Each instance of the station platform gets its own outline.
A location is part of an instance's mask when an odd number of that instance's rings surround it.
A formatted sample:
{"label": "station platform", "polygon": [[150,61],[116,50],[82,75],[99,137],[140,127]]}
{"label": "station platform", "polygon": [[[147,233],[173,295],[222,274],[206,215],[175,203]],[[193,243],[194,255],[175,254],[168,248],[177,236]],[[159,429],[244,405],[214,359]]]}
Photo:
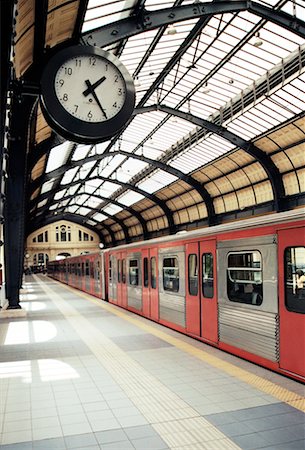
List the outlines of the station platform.
{"label": "station platform", "polygon": [[27,312],[25,317],[0,318],[0,450],[62,450],[67,449],[102,450],[166,450],[230,450],[241,449],[290,450],[305,450],[305,416],[304,385],[237,358],[110,304],[56,282],[45,276],[27,276],[23,288],[21,306]]}

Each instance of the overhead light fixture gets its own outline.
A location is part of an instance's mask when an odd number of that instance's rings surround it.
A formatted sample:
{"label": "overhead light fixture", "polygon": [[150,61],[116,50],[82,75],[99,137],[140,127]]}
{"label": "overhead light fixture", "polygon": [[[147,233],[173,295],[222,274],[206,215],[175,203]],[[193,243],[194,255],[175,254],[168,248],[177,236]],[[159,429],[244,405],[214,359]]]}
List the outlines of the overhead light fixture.
{"label": "overhead light fixture", "polygon": [[202,86],[201,90],[203,94],[204,92],[205,94],[210,92],[211,89],[210,88],[207,82]]}
{"label": "overhead light fixture", "polygon": [[234,84],[234,80],[232,79],[231,78],[228,82],[230,83],[228,84]]}
{"label": "overhead light fixture", "polygon": [[167,30],[167,34],[169,35],[173,35],[177,33],[177,29],[176,28],[173,24],[169,24]]}
{"label": "overhead light fixture", "polygon": [[137,75],[134,79],[134,86],[137,88],[141,86],[141,84],[138,76]]}
{"label": "overhead light fixture", "polygon": [[260,33],[258,32],[256,33],[255,34],[255,40],[253,44],[255,47],[259,47],[264,44],[263,43],[263,42],[260,37]]}

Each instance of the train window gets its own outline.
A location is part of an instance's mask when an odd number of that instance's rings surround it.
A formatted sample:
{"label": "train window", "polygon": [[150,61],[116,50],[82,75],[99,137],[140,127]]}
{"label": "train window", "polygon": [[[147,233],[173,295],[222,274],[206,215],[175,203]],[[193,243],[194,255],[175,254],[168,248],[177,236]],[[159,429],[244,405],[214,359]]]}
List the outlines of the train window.
{"label": "train window", "polygon": [[168,257],[163,259],[163,286],[164,290],[174,292],[178,292],[179,290],[179,269],[178,258],[176,257]]}
{"label": "train window", "polygon": [[156,259],[155,257],[151,257],[150,260],[150,270],[151,288],[156,289],[157,270],[156,263]]}
{"label": "train window", "polygon": [[124,258],[122,261],[122,283],[125,284],[126,282],[126,261]]}
{"label": "train window", "polygon": [[121,267],[122,261],[119,259],[118,258],[117,265],[118,279],[118,283],[121,283]]}
{"label": "train window", "polygon": [[194,296],[198,295],[198,264],[197,255],[195,254],[190,254],[188,258],[188,284],[189,294]]}
{"label": "train window", "polygon": [[143,275],[144,281],[143,279],[144,285],[144,287],[148,287],[149,282],[148,269],[148,258],[146,257],[144,257],[143,262],[143,269],[144,273]]}
{"label": "train window", "polygon": [[262,267],[262,259],[259,251],[245,251],[243,252],[233,252],[228,254],[227,281],[227,293],[229,300],[236,302],[257,305],[261,305],[263,300]]}
{"label": "train window", "polygon": [[129,284],[133,286],[138,286],[139,282],[139,266],[137,258],[129,261]]}
{"label": "train window", "polygon": [[289,247],[285,249],[284,257],[285,281],[285,301],[286,307],[289,311],[299,313],[305,313],[305,247]]}
{"label": "train window", "polygon": [[205,298],[213,298],[214,296],[214,278],[213,261],[213,257],[212,253],[204,253],[202,256],[202,293]]}

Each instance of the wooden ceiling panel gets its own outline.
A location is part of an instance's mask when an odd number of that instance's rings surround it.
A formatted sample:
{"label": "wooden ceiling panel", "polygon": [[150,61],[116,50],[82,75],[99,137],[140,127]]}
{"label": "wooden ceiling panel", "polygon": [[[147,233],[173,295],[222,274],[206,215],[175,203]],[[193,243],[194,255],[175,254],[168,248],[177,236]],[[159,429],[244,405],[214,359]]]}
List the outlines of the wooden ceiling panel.
{"label": "wooden ceiling panel", "polygon": [[266,203],[264,202],[272,201],[273,199],[273,193],[271,184],[269,180],[266,181],[255,185],[253,187],[255,194],[257,204]]}
{"label": "wooden ceiling panel", "polygon": [[286,147],[290,145],[300,141],[300,140],[304,139],[304,132],[292,124],[289,124],[281,129],[274,132],[269,135],[270,139],[277,143],[280,148]]}
{"label": "wooden ceiling panel", "polygon": [[284,174],[283,177],[283,181],[286,195],[291,195],[298,194],[300,191],[299,181],[297,176],[296,172],[291,172],[287,174]]}
{"label": "wooden ceiling panel", "polygon": [[29,67],[32,64],[33,60],[34,32],[35,12],[35,0],[19,0],[18,5],[15,29],[16,34],[15,41],[15,46],[14,50],[15,54],[14,59],[14,66],[17,79],[19,79]]}
{"label": "wooden ceiling panel", "polygon": [[282,174],[294,168],[290,160],[284,151],[281,152],[273,155],[272,154],[271,158],[274,163]]}
{"label": "wooden ceiling panel", "polygon": [[255,158],[250,155],[243,150],[238,150],[230,155],[230,158],[234,161],[235,161],[238,166],[241,167],[255,161]]}
{"label": "wooden ceiling panel", "polygon": [[52,131],[50,127],[48,125],[43,115],[41,110],[40,105],[38,107],[36,125],[35,143],[38,144],[40,143],[51,136]]}
{"label": "wooden ceiling panel", "polygon": [[39,160],[34,167],[31,172],[31,180],[33,181],[37,178],[41,176],[44,171],[45,163],[46,159],[46,155],[43,155]]}
{"label": "wooden ceiling panel", "polygon": [[247,187],[247,188],[237,191],[237,196],[239,204],[239,208],[242,209],[255,205],[256,205],[256,200],[254,194],[254,192],[252,186]]}
{"label": "wooden ceiling panel", "polygon": [[243,168],[244,171],[250,180],[251,183],[255,183],[264,179],[266,179],[267,176],[265,171],[262,167],[260,163],[256,162],[256,163],[250,165]]}
{"label": "wooden ceiling panel", "polygon": [[53,47],[58,44],[70,38],[74,30],[75,24],[77,17],[79,4],[79,0],[71,1],[67,2],[64,0],[49,0],[48,9],[48,14],[46,28],[46,45]]}
{"label": "wooden ceiling panel", "polygon": [[272,153],[280,148],[279,147],[279,146],[268,137],[264,137],[256,141],[255,142],[255,146],[262,150],[267,154]]}
{"label": "wooden ceiling panel", "polygon": [[301,144],[297,145],[287,150],[286,151],[287,156],[288,156],[295,168],[304,167],[305,165],[305,142]]}

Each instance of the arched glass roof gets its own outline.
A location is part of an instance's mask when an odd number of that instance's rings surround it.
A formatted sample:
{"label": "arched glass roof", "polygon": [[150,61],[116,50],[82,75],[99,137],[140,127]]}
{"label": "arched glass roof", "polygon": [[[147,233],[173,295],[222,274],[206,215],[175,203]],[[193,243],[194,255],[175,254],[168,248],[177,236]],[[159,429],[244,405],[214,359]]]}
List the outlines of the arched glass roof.
{"label": "arched glass roof", "polygon": [[[50,130],[38,108],[36,119],[36,136],[31,149],[32,161],[29,171],[29,191],[28,214],[30,231],[52,220],[64,217],[74,218],[97,229],[109,246],[129,240],[121,222],[128,228],[129,237],[134,240],[220,222],[250,214],[291,208],[303,203],[305,188],[304,174],[305,110],[305,2],[301,0],[287,0],[213,2],[148,0],[90,0],[82,3],[76,0],[67,3],[58,0],[49,4],[45,12],[44,48],[53,47],[62,41],[77,40],[83,44],[100,45],[117,55],[134,78],[136,89],[136,107],[132,119],[119,135],[106,142],[92,146],[63,141]],[[14,64],[17,78],[26,75],[35,58],[35,52],[27,56],[19,50],[23,41],[31,42],[31,32],[37,33],[37,18],[34,13],[26,26],[17,18],[17,33]]]}

